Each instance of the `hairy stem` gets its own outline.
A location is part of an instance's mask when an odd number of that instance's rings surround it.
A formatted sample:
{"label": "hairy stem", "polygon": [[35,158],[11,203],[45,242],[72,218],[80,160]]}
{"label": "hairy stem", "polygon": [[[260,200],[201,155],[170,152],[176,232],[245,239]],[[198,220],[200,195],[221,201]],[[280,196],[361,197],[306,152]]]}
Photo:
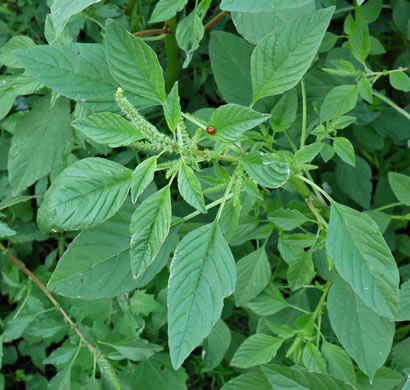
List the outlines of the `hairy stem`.
{"label": "hairy stem", "polygon": [[306,134],[307,120],[307,111],[306,92],[304,78],[301,79],[302,100],[302,128],[301,135],[300,148],[304,147],[305,143]]}
{"label": "hairy stem", "polygon": [[389,98],[377,91],[373,89],[372,92],[372,94],[380,99],[393,108],[407,119],[410,120],[410,114],[406,111],[400,107]]}

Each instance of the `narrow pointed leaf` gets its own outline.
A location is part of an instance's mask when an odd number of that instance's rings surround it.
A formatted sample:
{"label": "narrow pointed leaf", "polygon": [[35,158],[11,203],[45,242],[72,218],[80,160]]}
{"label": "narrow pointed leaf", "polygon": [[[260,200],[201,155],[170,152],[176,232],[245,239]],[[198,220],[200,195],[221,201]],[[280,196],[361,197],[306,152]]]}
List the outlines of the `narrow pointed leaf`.
{"label": "narrow pointed leaf", "polygon": [[164,103],[163,107],[165,118],[167,122],[169,129],[174,133],[181,119],[181,109],[180,100],[178,92],[178,82],[176,82],[168,95],[166,100]]}
{"label": "narrow pointed leaf", "polygon": [[138,278],[147,269],[157,256],[169,232],[171,223],[171,209],[170,186],[166,187],[158,191],[145,200],[135,211],[131,219],[130,227],[131,239],[131,248],[130,252],[131,266],[131,270],[134,278]]}
{"label": "narrow pointed leaf", "polygon": [[247,368],[267,363],[273,359],[284,340],[279,338],[263,334],[255,334],[246,339],[239,347],[232,359],[231,365],[242,368]]}
{"label": "narrow pointed leaf", "polygon": [[178,174],[178,188],[180,193],[185,201],[192,206],[203,213],[208,213],[205,207],[205,203],[200,183],[193,170],[182,161]]}
{"label": "narrow pointed leaf", "polygon": [[235,263],[231,251],[224,238],[218,224],[214,222],[193,231],[184,237],[178,245],[171,266],[169,283],[168,304],[168,334],[171,359],[174,369],[178,368],[192,351],[206,338],[221,315],[223,304],[223,299],[231,294],[235,288],[236,280]]}
{"label": "narrow pointed leaf", "polygon": [[154,178],[154,174],[156,169],[158,156],[154,156],[145,160],[137,166],[132,175],[131,186],[131,198],[134,204],[136,203],[139,197],[153,180]]}
{"label": "narrow pointed leaf", "polygon": [[132,171],[115,162],[100,158],[86,158],[75,163],[68,167],[55,179],[45,195],[37,216],[38,225],[43,232],[73,230],[77,230],[93,226],[105,221],[116,213],[124,202],[129,191]]}
{"label": "narrow pointed leaf", "polygon": [[107,59],[110,70],[114,78],[124,89],[151,100],[161,103],[165,101],[165,86],[162,69],[155,53],[142,39],[133,36],[118,22],[108,19],[106,23],[106,45]]}
{"label": "narrow pointed leaf", "polygon": [[379,315],[391,319],[395,319],[398,312],[399,288],[399,275],[396,263],[376,223],[367,215],[335,202],[331,207],[331,213],[327,243],[327,250],[340,276],[351,286],[353,290],[363,301],[367,305]]}
{"label": "narrow pointed leaf", "polygon": [[99,113],[80,119],[78,119],[72,122],[72,126],[94,141],[98,143],[114,147],[126,146],[145,137],[144,135],[129,122],[120,116],[112,113]]}

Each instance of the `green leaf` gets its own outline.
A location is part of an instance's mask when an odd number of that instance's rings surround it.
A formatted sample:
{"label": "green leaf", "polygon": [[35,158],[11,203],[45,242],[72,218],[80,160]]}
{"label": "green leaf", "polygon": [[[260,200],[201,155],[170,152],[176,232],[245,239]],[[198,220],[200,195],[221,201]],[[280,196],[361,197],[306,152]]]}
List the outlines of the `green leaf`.
{"label": "green leaf", "polygon": [[276,10],[297,8],[309,2],[309,0],[294,0],[290,2],[286,0],[222,0],[220,7],[223,10],[229,11],[244,12],[254,13],[270,11],[273,9]]}
{"label": "green leaf", "polygon": [[132,388],[148,390],[187,390],[186,383],[188,377],[183,368],[175,371],[172,367],[168,354],[160,353],[142,361],[137,365],[132,367],[129,383]]}
{"label": "green leaf", "polygon": [[26,202],[27,201],[31,199],[36,198],[39,196],[37,195],[32,195],[34,196],[28,195],[22,195],[20,196],[0,202],[0,211],[17,204]]}
{"label": "green leaf", "polygon": [[[239,34],[243,36],[247,41],[255,45],[257,45],[266,35],[274,30],[278,30],[282,28],[293,19],[301,16],[301,15],[313,12],[316,8],[315,4],[313,0],[308,0],[299,2],[299,5],[292,2],[282,2],[282,7],[277,7],[261,12],[254,13],[252,9],[250,12],[232,12],[231,15],[233,22]],[[287,9],[286,6],[292,7]]]}
{"label": "green leaf", "polygon": [[396,263],[376,223],[367,215],[335,202],[331,205],[331,212],[328,235],[326,240],[328,252],[337,271],[366,305],[379,315],[388,319],[395,319],[398,312],[399,286],[399,275]]}
{"label": "green leaf", "polygon": [[272,283],[257,297],[252,301],[247,303],[246,307],[250,308],[253,312],[260,316],[269,316],[274,314],[290,306],[286,301],[281,294],[279,289]]}
{"label": "green leaf", "polygon": [[1,47],[0,52],[0,63],[8,67],[13,68],[23,68],[13,53],[13,50],[22,49],[26,49],[36,46],[32,39],[26,36],[14,36],[3,46]]}
{"label": "green leaf", "polygon": [[298,104],[297,99],[297,94],[295,88],[282,96],[272,109],[271,114],[270,124],[274,132],[282,132],[288,130],[292,126],[296,119],[297,109]]}
{"label": "green leaf", "polygon": [[169,232],[171,223],[171,206],[170,187],[169,185],[156,192],[144,201],[135,211],[131,219],[130,227],[131,239],[130,257],[131,261],[131,270],[135,279],[142,275],[146,269],[150,266],[158,254]]}
{"label": "green leaf", "polygon": [[355,57],[360,63],[364,63],[370,51],[370,39],[369,30],[366,22],[360,24],[354,28],[353,33],[351,37],[350,42],[352,53]]}
{"label": "green leaf", "polygon": [[262,372],[270,384],[272,390],[286,389],[309,390],[317,389],[336,390],[353,390],[354,388],[338,379],[325,374],[311,372],[301,367],[287,367],[272,365],[261,367]]}
{"label": "green leaf", "polygon": [[6,223],[0,221],[0,238],[4,238],[9,237],[16,235],[16,231],[15,231],[9,227]]}
{"label": "green leaf", "polygon": [[105,42],[107,55],[107,60],[112,76],[124,89],[151,100],[162,104],[166,100],[165,91],[165,84],[163,76],[163,72],[156,55],[152,48],[141,39],[132,35],[118,22],[108,19],[106,23],[106,38]]}
{"label": "green leaf", "polygon": [[88,7],[92,4],[100,2],[102,0],[54,0],[50,8],[53,21],[57,36],[60,34],[70,17],[79,13]]}
{"label": "green leaf", "polygon": [[129,249],[130,243],[129,224],[133,210],[132,205],[128,201],[113,217],[102,224],[90,229],[84,230],[77,235],[58,262],[56,268],[49,281],[47,286],[49,290],[66,297],[92,300],[115,297],[128,292],[136,288],[139,283],[132,278],[129,262]]}
{"label": "green leaf", "polygon": [[352,166],[355,167],[356,163],[354,148],[352,144],[347,138],[341,137],[335,137],[333,140],[333,146],[336,153],[343,161]]}
{"label": "green leaf", "polygon": [[242,306],[257,297],[265,288],[269,283],[271,275],[271,266],[270,264],[264,248],[260,248],[239,260],[236,265],[237,275],[237,286],[234,294],[235,304],[238,306]]}
{"label": "green leaf", "polygon": [[143,138],[145,136],[128,121],[118,115],[110,113],[99,113],[87,117],[75,120],[72,122],[72,126],[91,139],[95,142],[115,148],[116,147],[127,146],[132,143]]}
{"label": "green leaf", "polygon": [[187,4],[188,0],[160,0],[156,4],[150,19],[149,18],[149,23],[156,23],[165,21],[175,16],[177,12],[181,11]]}
{"label": "green leaf", "polygon": [[304,224],[308,219],[299,211],[295,209],[285,209],[281,208],[274,211],[269,214],[268,219],[274,223],[278,227],[283,230],[288,231],[292,230]]}
{"label": "green leaf", "polygon": [[209,137],[225,142],[232,142],[238,140],[244,132],[253,128],[270,118],[270,115],[266,114],[262,114],[249,108],[235,104],[227,104],[217,108],[212,114],[207,126],[215,127],[216,131],[215,134],[209,136]]}
{"label": "green leaf", "polygon": [[235,290],[236,278],[235,262],[229,247],[224,239],[217,223],[213,222],[195,230],[186,235],[177,246],[171,266],[169,283],[168,302],[168,332],[170,353],[173,366],[176,370],[191,352],[195,348],[206,338],[221,315],[223,304],[223,298],[229,296]]}
{"label": "green leaf", "polygon": [[57,373],[57,375],[53,377],[49,383],[48,388],[48,390],[71,390],[71,374],[72,364],[71,364],[66,367]]}
{"label": "green leaf", "polygon": [[201,41],[204,35],[204,27],[201,19],[198,15],[196,11],[194,10],[180,22],[178,24],[176,31],[176,39],[179,46],[182,50],[188,53],[191,53],[198,49]]}
{"label": "green leaf", "polygon": [[262,364],[268,363],[270,361],[274,358],[279,348],[281,347],[283,340],[279,338],[263,334],[256,334],[247,338],[239,347],[232,359],[230,365],[242,368],[247,368]]}
{"label": "green leaf", "polygon": [[145,160],[136,167],[132,175],[131,184],[131,198],[134,204],[136,203],[139,197],[153,180],[157,164],[158,155],[145,159]]}
{"label": "green leaf", "polygon": [[266,36],[257,46],[252,54],[251,63],[251,72],[253,92],[253,103],[265,96],[270,96],[280,94],[294,87],[299,82],[310,66],[318,50],[334,11],[334,7],[330,7],[292,20],[279,31],[274,31]]}
{"label": "green leaf", "polygon": [[326,363],[320,352],[316,346],[309,342],[304,345],[302,356],[303,365],[311,372],[317,372],[327,374],[327,368]]}
{"label": "green leaf", "polygon": [[240,163],[244,168],[247,174],[257,183],[270,188],[278,188],[286,184],[290,176],[290,168],[286,163],[278,161],[272,161],[269,155],[261,157],[253,155],[242,158]]}
{"label": "green leaf", "polygon": [[86,158],[71,165],[67,168],[55,179],[45,195],[37,215],[37,222],[42,232],[76,230],[94,226],[113,216],[119,209],[125,200],[130,187],[132,171],[115,162],[100,158]]}
{"label": "green leaf", "polygon": [[358,87],[358,91],[361,97],[371,104],[373,103],[373,99],[371,83],[370,83],[369,79],[365,78],[361,78],[358,83],[357,85]]}
{"label": "green leaf", "polygon": [[409,280],[405,282],[400,286],[400,288],[399,311],[397,320],[400,321],[410,321],[410,280]]}
{"label": "green leaf", "polygon": [[289,263],[289,267],[287,272],[287,276],[291,289],[294,291],[307,285],[311,282],[315,275],[314,266],[311,252],[303,252],[299,254],[296,254],[293,258]]}
{"label": "green leaf", "polygon": [[325,144],[320,142],[315,142],[315,143],[308,145],[303,146],[301,149],[297,150],[295,154],[295,158],[294,158],[297,163],[303,164],[312,162],[315,157],[320,153],[323,148]]}
{"label": "green leaf", "polygon": [[[40,45],[26,50],[16,50],[14,53],[20,62],[29,73],[42,83],[60,94],[76,101],[80,104],[94,111],[103,112],[107,111],[118,112],[119,108],[115,100],[115,95],[118,85],[111,75],[107,64],[105,51],[103,46],[99,44],[90,44],[74,43],[69,45],[59,46]],[[155,102],[132,94],[124,94],[134,106],[141,108],[155,104]]]}
{"label": "green leaf", "polygon": [[410,90],[410,79],[408,75],[406,73],[402,72],[391,72],[393,73],[389,73],[389,81],[392,87],[398,90],[405,92],[409,92]]}
{"label": "green leaf", "polygon": [[163,307],[160,303],[156,301],[154,295],[148,294],[143,290],[136,290],[129,302],[130,311],[134,314],[137,315],[149,316],[148,315],[154,312],[160,312],[165,311]]}
{"label": "green leaf", "polygon": [[357,380],[356,375],[351,358],[349,356],[342,348],[336,345],[323,341],[322,348],[321,352],[327,364],[328,371],[329,375],[331,375],[340,379],[345,382],[355,385]]}
{"label": "green leaf", "polygon": [[406,175],[394,172],[388,172],[388,178],[389,184],[398,200],[408,206],[410,206],[410,177]]}
{"label": "green leaf", "polygon": [[320,118],[322,121],[326,121],[337,118],[352,110],[356,105],[358,97],[358,89],[356,85],[342,85],[333,88],[327,95],[321,107],[320,114]]}
{"label": "green leaf", "polygon": [[14,195],[16,195],[35,182],[49,173],[57,166],[63,163],[65,157],[71,150],[73,142],[73,134],[69,124],[70,109],[68,100],[62,98],[58,99],[53,108],[50,108],[50,104],[49,95],[35,102],[32,110],[22,117],[17,123],[9,154],[9,160],[8,164],[10,184]]}
{"label": "green leaf", "polygon": [[236,377],[231,380],[224,385],[221,390],[272,390],[272,388],[264,375],[259,371],[253,371],[247,372]]}
{"label": "green leaf", "polygon": [[48,364],[59,365],[67,363],[74,355],[77,349],[76,347],[69,345],[71,346],[63,346],[56,349],[43,361],[43,364]]}
{"label": "green leaf", "polygon": [[210,371],[217,367],[222,361],[230,345],[231,341],[231,332],[229,328],[224,321],[220,319],[216,323],[209,335],[206,339],[203,344],[203,358],[204,370],[205,372]]}
{"label": "green leaf", "polygon": [[341,161],[338,161],[336,167],[336,180],[341,190],[347,194],[363,208],[369,208],[370,204],[372,188],[372,172],[368,163],[360,157],[356,156],[356,166],[354,167],[348,165]]}
{"label": "green leaf", "polygon": [[358,377],[358,381],[357,388],[361,390],[385,390],[389,389],[391,390],[395,389],[399,389],[406,390],[400,386],[403,385],[404,378],[402,374],[390,368],[386,367],[381,367],[376,373],[374,378],[372,382],[363,374],[359,371]]}
{"label": "green leaf", "polygon": [[331,325],[338,339],[346,351],[357,363],[362,371],[366,373],[369,377],[372,380],[378,368],[382,367],[390,352],[394,335],[394,322],[380,316],[373,310],[363,302],[347,283],[339,279],[331,286],[328,297],[328,309]]}
{"label": "green leaf", "polygon": [[168,126],[172,133],[174,133],[181,119],[181,109],[180,100],[178,92],[178,82],[176,82],[167,97],[163,105],[163,109],[164,113]]}
{"label": "green leaf", "polygon": [[251,55],[253,48],[248,42],[233,34],[222,31],[212,31],[209,47],[209,52],[212,70],[216,84],[223,98],[227,102],[247,106],[251,103],[252,89],[250,70]]}
{"label": "green leaf", "polygon": [[186,202],[193,207],[199,211],[203,213],[208,213],[205,204],[204,197],[202,192],[201,185],[193,170],[182,161],[179,169],[178,176],[178,189],[181,195]]}
{"label": "green leaf", "polygon": [[106,356],[112,360],[120,360],[127,359],[133,361],[139,361],[147,359],[156,353],[162,351],[162,347],[158,345],[150,343],[146,340],[133,337],[114,343],[109,343],[105,342],[101,344],[107,345],[115,349],[116,353],[110,353]]}

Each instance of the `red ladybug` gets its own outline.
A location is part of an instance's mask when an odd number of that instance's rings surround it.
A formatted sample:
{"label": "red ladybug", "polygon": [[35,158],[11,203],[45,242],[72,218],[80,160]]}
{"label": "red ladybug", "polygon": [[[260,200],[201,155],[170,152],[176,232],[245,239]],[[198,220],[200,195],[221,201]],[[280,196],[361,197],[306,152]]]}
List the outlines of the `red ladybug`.
{"label": "red ladybug", "polygon": [[215,134],[216,130],[215,128],[211,126],[212,127],[208,127],[206,130],[209,135],[211,135]]}

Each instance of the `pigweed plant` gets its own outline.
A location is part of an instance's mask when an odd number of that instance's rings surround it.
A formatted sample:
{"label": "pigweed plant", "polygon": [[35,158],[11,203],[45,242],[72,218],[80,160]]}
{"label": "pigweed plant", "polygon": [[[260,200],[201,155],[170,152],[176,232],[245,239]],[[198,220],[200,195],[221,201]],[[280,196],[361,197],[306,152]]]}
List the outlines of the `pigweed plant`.
{"label": "pigweed plant", "polygon": [[145,389],[149,390],[206,389],[240,390],[299,389],[409,389],[410,276],[408,227],[410,199],[408,76],[409,3],[405,1],[359,0],[221,0],[113,0],[21,0],[7,1],[0,6],[0,202],[1,331],[0,340],[0,389]]}

